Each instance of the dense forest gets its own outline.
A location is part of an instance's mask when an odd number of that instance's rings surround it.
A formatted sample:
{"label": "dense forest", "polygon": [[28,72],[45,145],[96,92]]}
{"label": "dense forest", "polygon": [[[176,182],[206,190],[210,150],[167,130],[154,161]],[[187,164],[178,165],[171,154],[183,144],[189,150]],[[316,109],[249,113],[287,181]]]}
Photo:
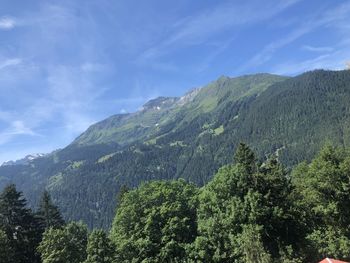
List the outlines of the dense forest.
{"label": "dense forest", "polygon": [[350,150],[327,143],[312,161],[300,163],[292,169],[286,169],[275,154],[262,161],[247,145],[240,143],[230,164],[223,166],[207,184],[200,188],[182,179],[155,181],[144,183],[135,188],[123,187],[116,198],[118,203],[112,227],[108,231],[96,229],[90,230],[81,222],[64,222],[57,207],[47,192],[43,192],[39,207],[34,211],[28,208],[24,196],[14,185],[7,186],[0,195],[0,263],[26,263],[30,262],[57,263],[69,263],[170,262],[258,262],[262,263],[277,262],[316,262],[327,256],[346,260],[350,260],[350,177]]}
{"label": "dense forest", "polygon": [[113,116],[92,126],[67,147],[37,159],[25,165],[0,166],[0,189],[12,183],[25,194],[29,205],[33,210],[38,206],[40,194],[47,188],[66,221],[82,220],[91,228],[109,229],[112,223],[117,203],[115,197],[124,185],[134,188],[147,181],[182,178],[201,187],[211,180],[214,173],[221,167],[230,163],[240,141],[247,141],[255,152],[258,160],[263,161],[271,154],[276,154],[281,162],[289,169],[304,160],[310,161],[320,149],[327,139],[335,145],[345,147],[350,147],[350,71],[330,71],[318,70],[291,77],[286,77],[267,74],[257,74],[232,78],[222,77],[206,86],[192,91],[180,98],[167,98],[161,97],[150,101],[138,112]]}

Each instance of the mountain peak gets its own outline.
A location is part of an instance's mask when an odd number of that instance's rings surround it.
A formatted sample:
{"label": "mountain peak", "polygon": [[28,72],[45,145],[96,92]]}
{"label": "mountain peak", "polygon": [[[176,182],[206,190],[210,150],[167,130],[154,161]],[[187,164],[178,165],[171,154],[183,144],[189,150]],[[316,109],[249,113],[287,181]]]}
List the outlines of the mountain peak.
{"label": "mountain peak", "polygon": [[178,97],[165,97],[161,96],[154,99],[149,100],[148,102],[144,104],[141,110],[141,111],[154,110],[160,110],[164,108],[168,108],[174,105],[179,99]]}
{"label": "mountain peak", "polygon": [[193,100],[196,95],[198,94],[201,89],[202,88],[195,88],[191,90],[181,97],[179,98],[178,103],[179,105],[183,105]]}
{"label": "mountain peak", "polygon": [[32,161],[38,158],[43,157],[47,154],[39,153],[35,153],[37,154],[30,154],[21,159],[15,160],[13,160],[7,161],[1,164],[0,166],[4,166],[19,165],[26,165],[30,163]]}

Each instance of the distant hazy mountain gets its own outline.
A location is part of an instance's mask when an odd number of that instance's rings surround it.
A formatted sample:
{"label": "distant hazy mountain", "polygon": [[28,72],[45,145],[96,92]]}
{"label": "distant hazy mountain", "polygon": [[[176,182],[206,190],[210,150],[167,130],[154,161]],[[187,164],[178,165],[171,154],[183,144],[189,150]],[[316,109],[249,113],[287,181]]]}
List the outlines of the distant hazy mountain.
{"label": "distant hazy mountain", "polygon": [[234,78],[222,77],[202,88],[193,90],[182,97],[176,98],[159,97],[146,103],[138,112],[127,114],[118,114],[93,125],[70,145],[63,149],[46,156],[32,160],[29,165],[9,165],[0,167],[0,188],[13,181],[22,189],[32,205],[36,205],[39,196],[44,188],[49,190],[67,219],[82,219],[91,226],[109,227],[116,205],[116,195],[123,184],[133,188],[145,180],[183,178],[201,185],[207,182],[219,167],[232,161],[232,157],[236,146],[241,141],[248,143],[259,155],[262,160],[271,154],[276,154],[286,165],[291,166],[301,160],[310,159],[328,139],[338,145],[350,146],[350,71],[326,71],[320,70],[302,74],[293,78],[268,74],[248,75]]}
{"label": "distant hazy mountain", "polygon": [[47,154],[40,153],[36,153],[38,154],[32,154],[28,155],[21,159],[17,160],[13,160],[7,161],[1,164],[1,166],[19,165],[26,165],[30,163],[32,161],[38,158],[45,156]]}

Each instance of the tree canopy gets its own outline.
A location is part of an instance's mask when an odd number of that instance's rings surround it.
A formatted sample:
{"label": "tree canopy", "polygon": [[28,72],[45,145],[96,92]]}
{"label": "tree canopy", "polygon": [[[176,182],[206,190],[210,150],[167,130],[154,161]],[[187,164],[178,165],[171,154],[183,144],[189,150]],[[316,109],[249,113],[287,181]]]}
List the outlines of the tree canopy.
{"label": "tree canopy", "polygon": [[197,228],[196,223],[197,189],[194,185],[189,184],[182,180],[176,181],[158,181],[145,184],[138,188],[125,194],[119,207],[115,218],[111,232],[111,238],[116,247],[117,255],[119,262],[180,262],[186,258],[190,244],[195,240]]}
{"label": "tree canopy", "polygon": [[[326,145],[310,163],[303,162],[289,172],[278,160],[278,155],[273,155],[262,162],[257,161],[255,154],[246,144],[241,143],[237,150],[233,163],[222,167],[208,184],[200,188],[181,179],[169,181],[155,181],[143,184],[136,188],[123,190],[123,195],[119,197],[115,218],[109,236],[105,231],[94,229],[89,233],[87,226],[80,222],[72,222],[64,225],[57,208],[52,202],[48,193],[44,193],[38,212],[34,213],[26,207],[26,201],[21,192],[17,191],[14,185],[8,185],[0,195],[0,263],[68,263],[159,263],[163,262],[210,263],[303,263],[316,262],[327,256],[350,261],[350,150]],[[41,225],[45,222],[45,231]]]}
{"label": "tree canopy", "polygon": [[83,263],[112,263],[114,258],[114,251],[111,242],[106,234],[103,230],[93,230],[90,234],[88,239],[87,250],[87,258],[85,262]]}
{"label": "tree canopy", "polygon": [[66,262],[75,263],[82,263],[86,259],[87,237],[88,233],[87,228],[84,224],[80,223],[71,222],[63,228],[59,229],[51,228],[47,229],[43,235],[43,238],[38,248],[43,263],[68,263]]}

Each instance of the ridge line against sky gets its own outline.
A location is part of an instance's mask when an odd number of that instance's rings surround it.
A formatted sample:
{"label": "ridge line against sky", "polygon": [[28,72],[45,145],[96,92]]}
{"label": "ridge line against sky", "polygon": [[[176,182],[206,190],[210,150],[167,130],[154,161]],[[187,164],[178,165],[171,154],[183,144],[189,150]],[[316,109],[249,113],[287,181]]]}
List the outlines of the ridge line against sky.
{"label": "ridge line against sky", "polygon": [[134,111],[148,100],[157,96],[180,96],[193,87],[201,86],[223,75],[234,76],[259,72],[293,75],[316,68],[341,69],[345,67],[345,61],[350,59],[350,1],[313,0],[221,1],[203,0],[185,1],[165,1],[157,0],[141,1],[83,0],[39,1],[2,0],[0,21],[0,162],[21,157],[29,153],[48,152],[65,146],[93,123],[114,114]]}

